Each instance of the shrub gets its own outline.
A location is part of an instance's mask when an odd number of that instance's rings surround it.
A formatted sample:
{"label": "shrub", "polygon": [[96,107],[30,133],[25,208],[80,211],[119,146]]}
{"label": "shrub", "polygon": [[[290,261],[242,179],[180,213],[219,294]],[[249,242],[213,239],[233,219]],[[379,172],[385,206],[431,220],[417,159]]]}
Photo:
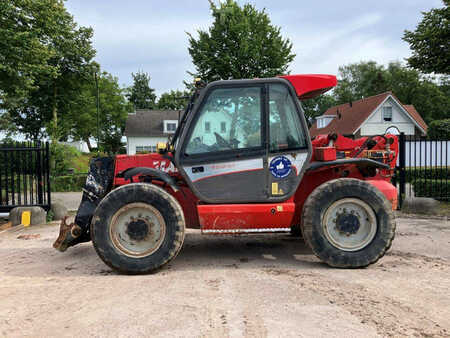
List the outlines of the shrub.
{"label": "shrub", "polygon": [[73,163],[73,159],[81,155],[81,153],[75,148],[71,146],[63,144],[57,143],[52,143],[50,146],[50,170],[53,175],[59,175],[66,174],[69,168],[71,168]]}
{"label": "shrub", "polygon": [[450,180],[437,180],[423,179],[419,179],[412,182],[416,198],[417,197],[431,197],[439,200],[443,200],[450,201]]}
{"label": "shrub", "polygon": [[450,140],[450,119],[444,119],[442,120],[438,120],[432,121],[429,125],[428,132],[428,138],[435,140]]}
{"label": "shrub", "polygon": [[443,167],[434,167],[432,168],[415,168],[417,169],[412,168],[406,169],[405,172],[406,182],[411,182],[418,179],[444,179],[442,180],[450,179],[450,172],[449,168]]}
{"label": "shrub", "polygon": [[85,174],[73,174],[75,175],[57,176],[52,176],[50,180],[51,188],[51,192],[72,192],[81,191],[85,184],[87,175]]}

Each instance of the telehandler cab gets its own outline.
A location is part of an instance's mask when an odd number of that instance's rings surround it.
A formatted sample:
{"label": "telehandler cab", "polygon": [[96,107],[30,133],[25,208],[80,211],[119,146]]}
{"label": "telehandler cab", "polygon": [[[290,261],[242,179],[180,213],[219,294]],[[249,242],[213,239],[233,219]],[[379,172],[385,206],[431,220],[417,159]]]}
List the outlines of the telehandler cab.
{"label": "telehandler cab", "polygon": [[331,266],[347,268],[365,267],[377,261],[390,248],[395,232],[395,222],[392,210],[397,207],[397,191],[390,181],[395,166],[398,150],[397,138],[392,135],[381,135],[353,140],[336,134],[320,135],[311,141],[300,100],[315,97],[337,85],[336,77],[328,75],[288,75],[275,78],[217,81],[198,87],[182,116],[178,127],[170,141],[153,154],[119,155],[114,158],[101,158],[93,160],[84,190],[83,199],[74,224],[62,224],[60,235],[53,246],[61,251],[74,244],[91,239],[99,256],[107,265],[121,272],[134,274],[151,272],[163,266],[175,257],[182,247],[186,228],[198,228],[205,234],[243,234],[250,233],[301,232],[305,241],[319,258]]}

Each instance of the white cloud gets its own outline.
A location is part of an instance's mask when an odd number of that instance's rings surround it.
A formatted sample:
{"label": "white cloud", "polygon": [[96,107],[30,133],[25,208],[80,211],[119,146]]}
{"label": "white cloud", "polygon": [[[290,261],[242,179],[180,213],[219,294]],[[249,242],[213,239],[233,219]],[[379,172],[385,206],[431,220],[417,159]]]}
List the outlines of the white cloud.
{"label": "white cloud", "polygon": [[[421,19],[421,11],[441,6],[441,0],[410,0],[403,2],[388,0],[379,0],[375,2],[363,2],[359,0],[337,1],[307,1],[287,0],[282,2],[270,0],[250,0],[259,9],[265,7],[274,24],[280,26],[283,36],[289,37],[294,44],[294,52],[298,55],[290,67],[294,73],[327,73],[336,74],[339,66],[363,60],[373,60],[383,64],[397,60],[402,60],[410,54],[408,45],[400,39],[404,29],[412,29]],[[118,0],[102,1],[83,1],[69,0],[66,4],[78,23],[95,28],[94,45],[98,52],[97,59],[103,68],[119,78],[121,84],[131,85],[131,72],[142,70],[152,75],[152,86],[156,88],[158,94],[169,89],[183,88],[182,81],[189,78],[185,71],[193,69],[187,49],[189,43],[185,31],[194,33],[199,29],[207,29],[211,21],[208,1],[193,0],[174,1],[138,0],[127,3]],[[242,4],[247,0],[238,0]]]}

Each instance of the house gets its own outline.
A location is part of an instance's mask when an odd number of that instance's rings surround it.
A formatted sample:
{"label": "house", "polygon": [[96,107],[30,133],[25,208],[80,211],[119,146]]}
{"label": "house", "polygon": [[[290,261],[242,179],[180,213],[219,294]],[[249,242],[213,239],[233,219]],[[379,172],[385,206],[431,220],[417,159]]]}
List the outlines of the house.
{"label": "house", "polygon": [[427,125],[416,110],[413,105],[403,105],[390,91],[356,101],[340,105],[329,108],[324,114],[318,117],[310,129],[311,138],[320,134],[338,133],[348,137],[357,138],[363,136],[368,136],[388,133],[393,134],[398,134],[402,132],[408,135],[425,136],[427,131]]}
{"label": "house", "polygon": [[[76,149],[81,152],[85,153],[89,153],[89,149],[87,143],[83,141],[69,141],[65,142],[58,142],[61,144],[67,145],[72,147]],[[96,146],[96,141],[92,140],[91,143],[95,148]]]}
{"label": "house", "polygon": [[142,151],[152,152],[156,152],[156,146],[158,142],[167,142],[169,136],[173,135],[178,126],[178,122],[183,112],[175,110],[167,110],[163,111],[159,110],[136,110],[136,113],[130,113],[127,118],[126,125],[124,133],[127,139],[127,154],[132,155]]}

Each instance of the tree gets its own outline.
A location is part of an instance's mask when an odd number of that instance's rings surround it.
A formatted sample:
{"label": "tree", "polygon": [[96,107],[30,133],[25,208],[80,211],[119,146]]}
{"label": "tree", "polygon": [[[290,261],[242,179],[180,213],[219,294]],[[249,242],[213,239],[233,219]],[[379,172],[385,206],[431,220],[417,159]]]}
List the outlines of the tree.
{"label": "tree", "polygon": [[176,90],[176,91],[172,90],[169,92],[163,93],[160,97],[157,104],[157,108],[163,110],[167,109],[168,110],[180,110],[185,108],[188,102],[189,98],[189,92]]}
{"label": "tree", "polygon": [[154,89],[150,87],[149,83],[151,78],[148,74],[140,71],[136,74],[132,73],[133,81],[133,85],[129,88],[129,92],[127,95],[129,101],[134,105],[135,109],[155,109],[155,104],[156,96],[154,93]]}
{"label": "tree", "polygon": [[265,10],[259,11],[251,4],[246,4],[241,7],[233,0],[228,0],[220,3],[219,8],[210,0],[210,7],[212,12],[213,22],[208,31],[198,30],[198,39],[188,32],[189,44],[188,50],[195,68],[195,74],[207,82],[220,79],[234,79],[262,77],[270,77],[287,73],[289,64],[296,57],[292,52],[292,44],[289,39],[283,39],[280,32],[280,28],[272,25]]}
{"label": "tree", "polygon": [[390,85],[389,84],[388,73],[383,65],[379,65],[373,61],[361,62],[339,67],[339,78],[338,85],[334,91],[334,95],[338,104],[345,103],[358,100],[362,98],[380,93],[389,90]]}
{"label": "tree", "polygon": [[446,119],[442,120],[438,120],[432,121],[429,125],[428,132],[428,136],[430,139],[437,140],[450,140],[450,119]]}
{"label": "tree", "polygon": [[429,12],[423,12],[423,18],[414,31],[405,30],[403,40],[409,43],[412,51],[412,56],[407,59],[409,65],[425,73],[429,73],[450,74],[450,46],[449,42],[450,30],[450,15],[449,0],[443,0],[444,8],[431,9]]}
{"label": "tree", "polygon": [[[12,0],[7,2],[0,7],[5,15],[2,19],[11,21],[11,29],[1,29],[1,34],[5,36],[8,45],[5,52],[0,52],[1,57],[8,60],[0,73],[1,93],[3,106],[21,131],[33,139],[41,137],[44,133],[50,135],[53,141],[66,138],[69,122],[66,118],[59,118],[66,113],[70,103],[78,93],[84,82],[88,81],[97,67],[92,61],[96,53],[92,46],[92,36],[93,32],[91,28],[78,27],[73,18],[65,9],[63,1],[57,0],[38,0],[34,1]],[[30,52],[31,47],[40,52],[42,57],[35,61],[30,60],[35,51]],[[7,83],[12,80],[11,86]]]}
{"label": "tree", "polygon": [[386,67],[370,60],[369,62],[362,62],[339,67],[339,82],[333,93],[336,100],[336,105],[358,100],[362,98],[390,91],[404,104],[413,104],[418,111],[428,124],[431,120],[448,118],[450,113],[450,97],[448,94],[448,87],[444,81],[440,85],[433,76],[425,76],[416,70],[405,66],[398,62],[392,62]]}
{"label": "tree", "polygon": [[304,110],[306,119],[307,119],[308,123],[312,123],[314,118],[323,114],[327,109],[336,105],[336,100],[333,95],[328,94],[324,94],[316,97],[312,99],[304,100],[300,101]]}
{"label": "tree", "polygon": [[7,96],[17,100],[25,96],[33,88],[36,77],[42,74],[53,76],[57,74],[57,69],[46,62],[53,56],[52,46],[44,41],[50,41],[54,34],[54,25],[65,13],[60,1],[51,2],[42,0],[31,1],[11,0],[0,2],[0,99],[3,103]]}
{"label": "tree", "polygon": [[[122,145],[121,140],[125,126],[126,119],[128,114],[132,109],[132,105],[125,98],[125,90],[120,88],[117,78],[106,72],[102,72],[98,77],[99,97],[99,133],[100,143],[98,148],[103,151],[110,153],[117,153]],[[70,134],[76,140],[81,140],[87,143],[89,150],[92,151],[91,139],[97,138],[97,105],[96,100],[97,90],[94,81],[85,84],[82,89],[76,100],[72,101],[68,118],[71,123],[70,128]]]}

